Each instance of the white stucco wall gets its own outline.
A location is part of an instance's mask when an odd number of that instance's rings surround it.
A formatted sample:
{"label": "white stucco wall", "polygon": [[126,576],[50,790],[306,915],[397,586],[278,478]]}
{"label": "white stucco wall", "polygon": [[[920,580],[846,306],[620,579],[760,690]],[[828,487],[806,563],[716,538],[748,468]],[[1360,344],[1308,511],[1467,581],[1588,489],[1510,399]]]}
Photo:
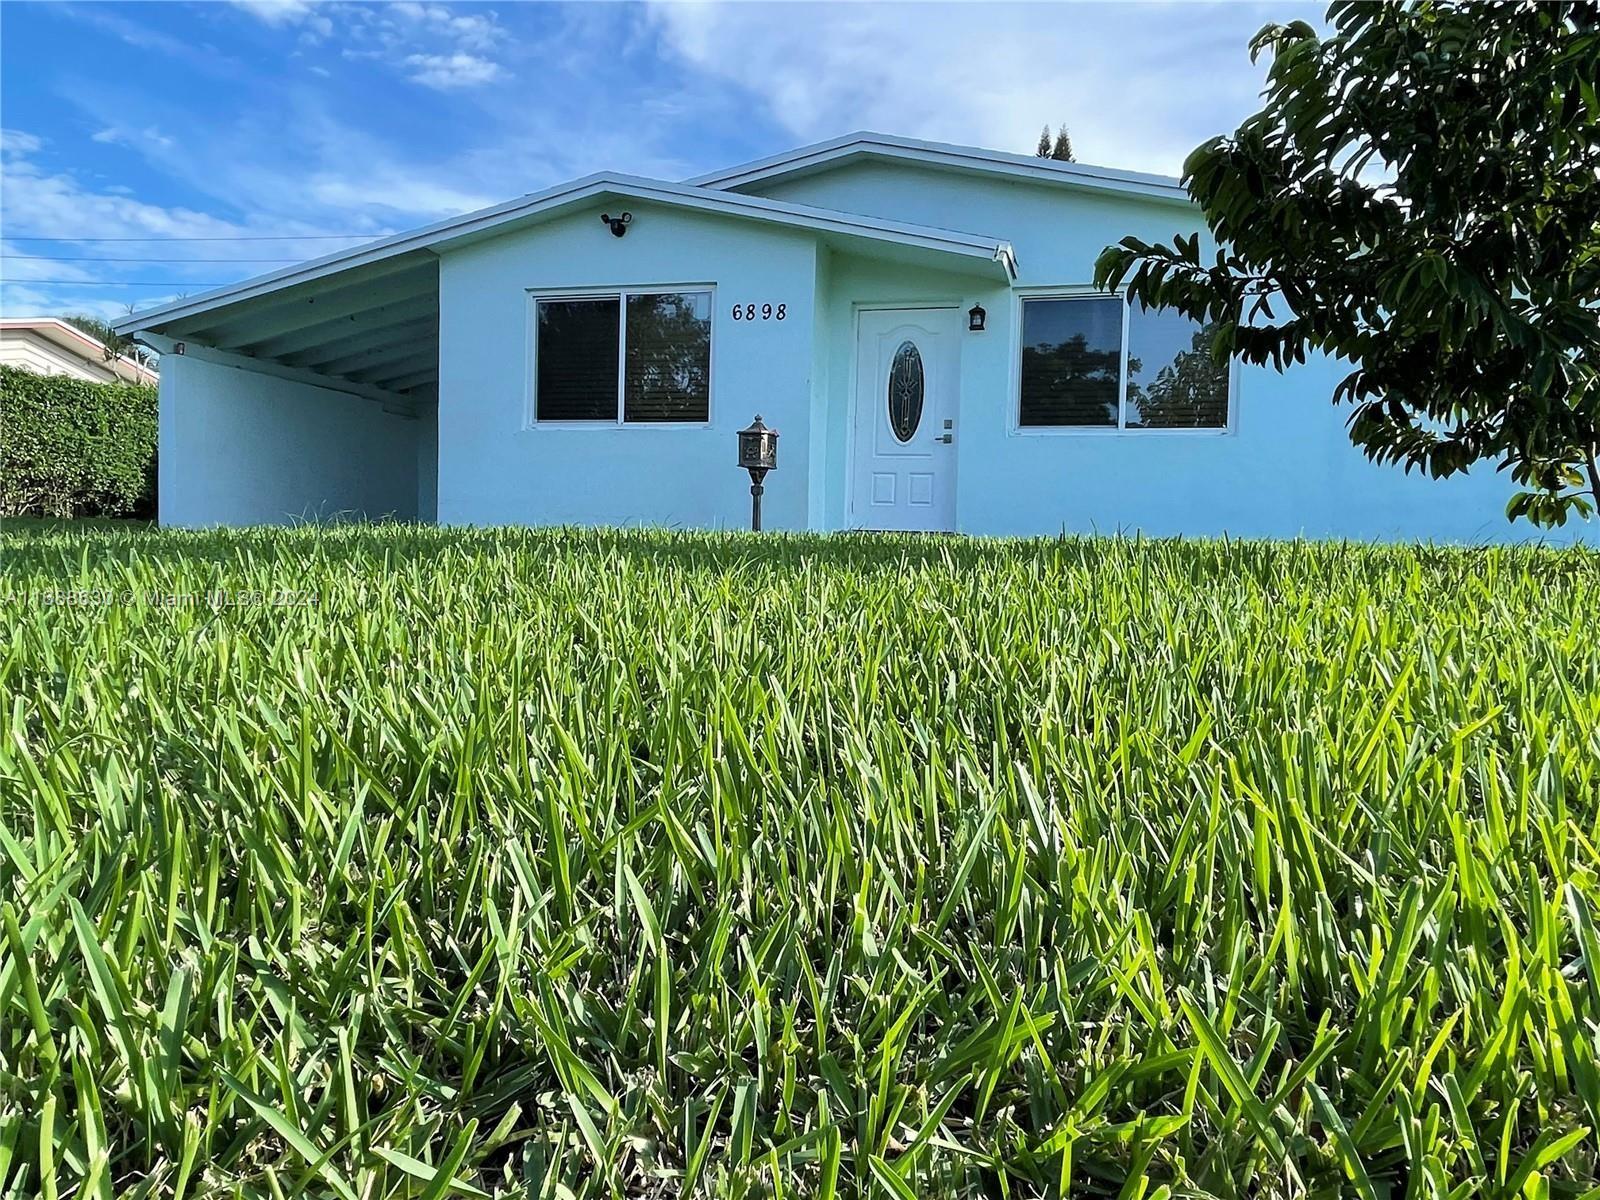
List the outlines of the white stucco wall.
{"label": "white stucco wall", "polygon": [[[1233,430],[1220,434],[1015,429],[1019,298],[1002,287],[979,290],[972,283],[843,259],[830,269],[831,301],[827,308],[830,444],[843,456],[842,430],[848,419],[854,343],[853,303],[876,301],[983,303],[989,328],[962,341],[962,402],[957,427],[957,526],[965,532],[992,534],[1140,531],[1152,535],[1306,536],[1475,542],[1533,540],[1565,542],[1597,534],[1592,525],[1580,522],[1550,533],[1503,517],[1512,484],[1486,463],[1465,476],[1438,481],[1366,461],[1343,430],[1348,411],[1331,406],[1332,389],[1348,368],[1323,358],[1279,374],[1267,368],[1240,368],[1235,376]],[[1018,288],[1089,286],[1098,253],[1127,235],[1158,241],[1202,228],[1197,216],[1170,205],[1021,182],[865,161],[817,174],[746,189],[775,198],[1007,238],[1018,252]],[[825,526],[836,529],[845,519],[842,494],[828,494]]]}
{"label": "white stucco wall", "polygon": [[388,413],[373,400],[188,356],[168,355],[163,358],[159,397],[159,514],[162,525],[194,526],[266,524],[346,516],[416,518],[418,514],[419,421]]}
{"label": "white stucco wall", "polygon": [[[749,477],[736,467],[736,434],[757,412],[780,433],[780,467],[767,481],[763,518],[768,528],[806,528],[808,513],[808,432],[812,392],[812,330],[816,249],[811,235],[745,221],[626,201],[635,218],[624,238],[615,238],[597,218],[603,206],[443,253],[440,262],[440,402],[438,425],[438,518],[441,523],[611,524],[742,528],[749,520]],[[711,420],[703,426],[529,424],[533,292],[713,284]],[[733,303],[785,304],[785,320],[733,321],[728,314]]]}

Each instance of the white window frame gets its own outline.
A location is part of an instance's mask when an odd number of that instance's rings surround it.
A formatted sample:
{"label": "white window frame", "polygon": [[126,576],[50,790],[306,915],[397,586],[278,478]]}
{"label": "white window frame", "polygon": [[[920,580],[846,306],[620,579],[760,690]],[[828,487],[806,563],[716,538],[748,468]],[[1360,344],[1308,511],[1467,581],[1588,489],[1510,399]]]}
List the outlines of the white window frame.
{"label": "white window frame", "polygon": [[[1152,428],[1127,425],[1127,404],[1129,339],[1132,305],[1126,293],[1112,293],[1087,285],[1015,288],[1012,310],[1012,335],[1008,434],[1012,436],[1127,437],[1192,437],[1205,438],[1237,434],[1237,411],[1238,359],[1231,359],[1227,374],[1226,421],[1219,427],[1197,427]],[[1122,336],[1119,366],[1118,418],[1115,426],[1069,425],[1023,425],[1021,419],[1021,367],[1024,332],[1024,302],[1053,299],[1097,299],[1120,300],[1122,307]]]}
{"label": "white window frame", "polygon": [[[525,326],[527,341],[527,382],[525,390],[523,429],[548,428],[583,429],[704,429],[713,426],[715,416],[716,342],[717,310],[715,285],[708,283],[687,283],[637,286],[528,290]],[[671,421],[626,421],[625,416],[626,372],[626,302],[629,295],[680,294],[706,294],[709,303],[710,323],[708,346],[707,417],[703,420]],[[569,301],[582,300],[600,301],[613,300],[619,305],[617,401],[615,419],[539,419],[537,405],[538,303],[547,300]]]}

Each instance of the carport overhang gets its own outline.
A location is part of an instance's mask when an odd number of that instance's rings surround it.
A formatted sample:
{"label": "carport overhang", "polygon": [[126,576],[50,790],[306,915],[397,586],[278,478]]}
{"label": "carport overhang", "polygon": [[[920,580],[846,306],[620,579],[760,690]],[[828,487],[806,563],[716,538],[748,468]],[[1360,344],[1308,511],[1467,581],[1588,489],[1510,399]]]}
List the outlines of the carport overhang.
{"label": "carport overhang", "polygon": [[829,246],[865,250],[901,260],[938,261],[951,268],[1009,284],[1016,276],[1016,259],[1009,242],[997,238],[785,203],[716,189],[603,173],[515,200],[124,318],[114,328],[164,354],[186,354],[373,399],[400,413],[437,400],[439,337],[438,254],[516,228],[556,218],[584,205],[613,199],[697,211],[813,232]]}
{"label": "carport overhang", "polygon": [[371,399],[396,412],[415,415],[417,404],[431,402],[436,396],[438,372],[438,272],[436,255],[419,249],[387,259],[296,282],[254,296],[220,302],[158,319],[159,313],[128,318],[134,338],[163,354],[187,355]]}

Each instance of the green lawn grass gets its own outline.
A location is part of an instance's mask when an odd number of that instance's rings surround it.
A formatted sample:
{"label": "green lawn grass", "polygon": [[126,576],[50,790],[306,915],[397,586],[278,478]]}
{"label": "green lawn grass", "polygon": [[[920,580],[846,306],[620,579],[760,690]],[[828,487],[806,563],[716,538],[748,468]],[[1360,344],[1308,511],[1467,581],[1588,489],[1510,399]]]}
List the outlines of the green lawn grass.
{"label": "green lawn grass", "polygon": [[1584,552],[1105,541],[1022,542],[389,528],[230,533],[42,530],[5,538],[0,686],[0,1194],[11,1196],[744,1196],[1579,1196],[1596,1185],[1600,1037],[1600,557]]}
{"label": "green lawn grass", "polygon": [[40,536],[86,532],[131,532],[153,529],[152,523],[146,520],[127,518],[87,517],[70,519],[24,516],[0,516],[0,537]]}

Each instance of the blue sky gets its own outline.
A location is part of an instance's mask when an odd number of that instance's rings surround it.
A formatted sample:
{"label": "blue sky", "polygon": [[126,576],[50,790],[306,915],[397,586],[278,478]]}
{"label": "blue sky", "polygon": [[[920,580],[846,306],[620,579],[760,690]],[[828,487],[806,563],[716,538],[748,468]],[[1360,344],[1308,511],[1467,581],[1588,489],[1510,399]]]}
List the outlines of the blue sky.
{"label": "blue sky", "polygon": [[[1188,149],[1252,112],[1263,74],[1248,58],[1247,40],[1265,22],[1317,13],[1297,4],[759,4],[313,3],[303,0],[205,3],[0,4],[0,311],[9,316],[83,311],[108,316],[353,244],[312,234],[379,236],[605,168],[675,179],[859,129],[1029,152],[1043,123],[1067,122],[1080,161],[1176,174]],[[180,259],[176,262],[85,261],[107,259]]]}

